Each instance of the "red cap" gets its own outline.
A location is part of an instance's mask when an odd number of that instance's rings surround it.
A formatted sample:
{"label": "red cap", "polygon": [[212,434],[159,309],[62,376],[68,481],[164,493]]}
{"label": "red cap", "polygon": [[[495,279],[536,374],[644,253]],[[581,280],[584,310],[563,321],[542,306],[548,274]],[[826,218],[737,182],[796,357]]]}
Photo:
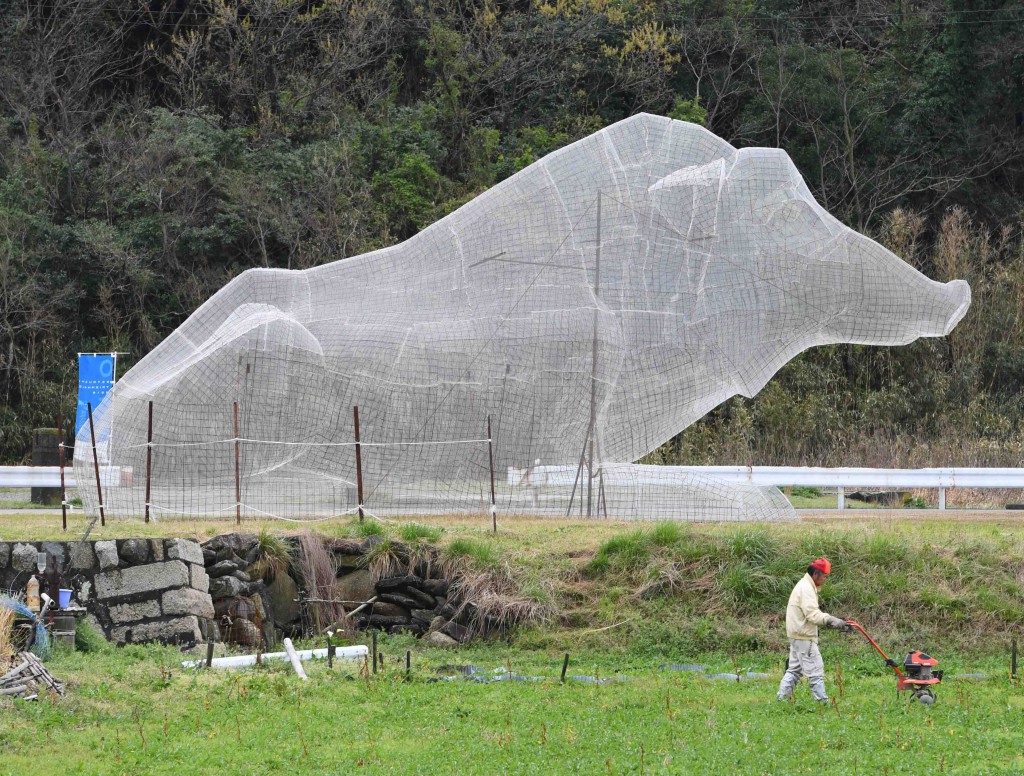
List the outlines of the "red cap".
{"label": "red cap", "polygon": [[815,560],[811,563],[811,567],[820,571],[826,575],[830,574],[831,568],[831,562],[826,558],[822,557]]}

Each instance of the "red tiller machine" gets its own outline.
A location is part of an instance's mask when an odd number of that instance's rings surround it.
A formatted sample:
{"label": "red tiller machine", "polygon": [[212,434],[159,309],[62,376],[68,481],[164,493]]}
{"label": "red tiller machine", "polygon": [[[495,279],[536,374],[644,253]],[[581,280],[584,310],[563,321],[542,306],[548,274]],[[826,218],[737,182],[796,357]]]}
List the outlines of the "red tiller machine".
{"label": "red tiller machine", "polygon": [[920,651],[910,651],[905,658],[902,671],[894,660],[890,659],[860,624],[852,620],[846,620],[847,624],[859,630],[884,659],[887,666],[893,669],[897,677],[897,691],[910,690],[913,694],[912,699],[927,705],[935,703],[935,695],[932,686],[941,682],[943,672],[934,670],[938,663],[936,659]]}

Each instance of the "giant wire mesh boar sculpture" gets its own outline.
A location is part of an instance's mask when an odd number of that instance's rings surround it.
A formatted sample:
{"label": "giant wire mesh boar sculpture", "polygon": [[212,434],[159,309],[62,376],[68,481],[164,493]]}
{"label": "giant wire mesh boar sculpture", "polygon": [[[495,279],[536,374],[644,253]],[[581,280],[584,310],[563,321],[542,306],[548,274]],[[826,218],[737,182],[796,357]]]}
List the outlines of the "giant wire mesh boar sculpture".
{"label": "giant wire mesh boar sculpture", "polygon": [[[733,394],[752,396],[790,359],[810,346],[832,343],[895,345],[950,332],[970,306],[966,282],[934,283],[875,242],[843,226],[816,203],[788,156],[778,149],[736,149],[700,126],[643,114],[610,126],[529,166],[400,245],[304,271],[252,269],[232,280],[122,379],[94,414],[107,514],[140,514],[144,511],[149,402],[153,408],[150,509],[153,515],[275,516],[310,520],[353,512],[359,507],[353,406],[360,410],[363,505],[370,514],[464,512],[490,509],[493,475],[497,508],[502,512],[706,520],[787,518],[793,513],[778,490],[733,485],[675,468],[632,465]],[[89,430],[83,428],[75,449],[76,475],[89,509],[98,507]]]}

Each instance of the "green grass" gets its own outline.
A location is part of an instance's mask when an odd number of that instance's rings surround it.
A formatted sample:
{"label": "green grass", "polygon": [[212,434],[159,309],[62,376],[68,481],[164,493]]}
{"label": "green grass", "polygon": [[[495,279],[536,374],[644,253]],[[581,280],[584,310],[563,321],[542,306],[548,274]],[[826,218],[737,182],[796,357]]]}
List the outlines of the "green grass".
{"label": "green grass", "polygon": [[[69,697],[59,702],[0,704],[0,773],[23,774],[39,770],[41,748],[58,759],[62,773],[166,773],[571,774],[788,773],[989,773],[1024,768],[1019,731],[1024,720],[1024,694],[1000,673],[1001,665],[945,665],[951,671],[988,669],[994,678],[978,682],[948,680],[938,688],[938,703],[927,709],[894,694],[894,682],[870,656],[842,659],[825,647],[829,688],[837,704],[817,707],[802,684],[792,705],[774,702],[781,656],[764,652],[736,663],[726,654],[667,653],[646,661],[602,653],[573,654],[568,675],[625,676],[626,680],[600,686],[575,681],[559,684],[561,652],[519,651],[493,644],[454,653],[420,650],[416,641],[384,637],[380,644],[386,667],[378,676],[361,674],[357,664],[305,664],[311,681],[301,684],[285,662],[250,671],[186,672],[173,648],[131,647],[99,654],[63,654],[49,663],[51,671],[70,680]],[[547,676],[540,682],[426,682],[442,664],[471,662],[487,672],[511,664],[514,674]],[[713,671],[767,671],[771,676],[739,683],[658,668],[673,662],[703,662]],[[413,675],[404,677],[404,653],[413,648]]]}

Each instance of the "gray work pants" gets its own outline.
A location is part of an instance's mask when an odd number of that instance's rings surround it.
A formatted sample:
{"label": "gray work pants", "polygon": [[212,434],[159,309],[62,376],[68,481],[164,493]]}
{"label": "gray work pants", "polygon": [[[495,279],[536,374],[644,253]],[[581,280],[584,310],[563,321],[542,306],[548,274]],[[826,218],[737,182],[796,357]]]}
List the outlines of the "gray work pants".
{"label": "gray work pants", "polygon": [[827,701],[828,697],[825,690],[823,660],[816,641],[797,639],[790,639],[790,651],[788,668],[779,686],[778,695],[779,699],[785,699],[791,696],[801,677],[806,676],[813,696],[816,701]]}

